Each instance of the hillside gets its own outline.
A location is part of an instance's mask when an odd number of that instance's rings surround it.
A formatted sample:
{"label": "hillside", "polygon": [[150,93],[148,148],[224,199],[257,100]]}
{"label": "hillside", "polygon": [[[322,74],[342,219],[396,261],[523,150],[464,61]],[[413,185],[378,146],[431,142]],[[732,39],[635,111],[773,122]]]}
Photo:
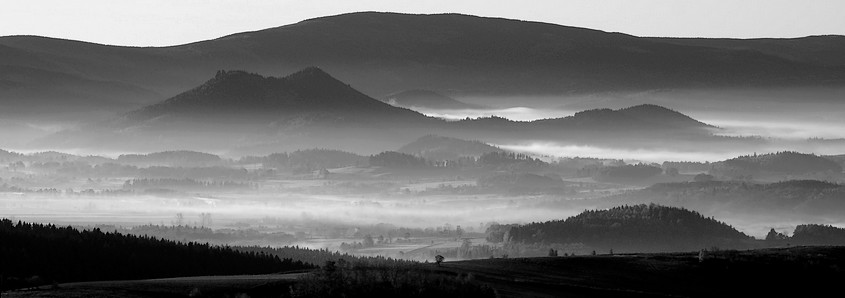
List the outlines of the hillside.
{"label": "hillside", "polygon": [[476,158],[487,153],[504,151],[498,148],[479,141],[471,141],[434,135],[427,135],[403,146],[396,151],[408,154],[416,155],[427,159],[436,161],[447,160],[455,161],[463,157],[472,157]]}
{"label": "hillside", "polygon": [[213,116],[230,118],[262,118],[269,117],[273,120],[285,119],[286,117],[307,118],[316,116],[337,118],[346,121],[384,120],[398,118],[411,122],[424,121],[426,117],[406,109],[396,108],[373,99],[331,76],[320,68],[309,67],[280,78],[262,76],[241,71],[219,71],[214,78],[197,87],[164,101],[127,114],[127,120],[137,122],[166,117],[195,117],[202,118]]}
{"label": "hillside", "polygon": [[786,151],[768,154],[742,156],[712,164],[711,174],[732,177],[747,175],[757,176],[758,175],[777,174],[798,175],[816,173],[832,173],[837,174],[842,172],[842,166],[833,160],[812,154]]}
{"label": "hillside", "polygon": [[162,152],[157,152],[146,154],[123,154],[119,156],[116,161],[125,164],[154,164],[191,166],[217,164],[221,162],[222,160],[219,156],[212,154],[202,152],[190,151],[166,151]]}
{"label": "hillside", "polygon": [[384,101],[392,105],[414,109],[479,109],[483,107],[481,106],[462,102],[450,97],[428,90],[409,90],[386,96]]}
{"label": "hillside", "polygon": [[771,215],[788,215],[792,216],[805,215],[839,215],[845,208],[845,203],[841,200],[845,195],[845,186],[822,181],[806,180],[794,180],[767,184],[758,184],[739,181],[721,181],[666,183],[656,184],[644,189],[611,196],[603,199],[604,203],[608,205],[653,203],[684,207],[702,211],[722,211],[746,214]]}
{"label": "hillside", "polygon": [[845,229],[826,225],[810,224],[804,224],[796,227],[792,236],[791,239],[794,243],[801,245],[828,245],[841,246],[845,245]]}
{"label": "hillside", "polygon": [[220,71],[207,82],[164,101],[125,114],[119,117],[71,130],[65,130],[35,141],[32,146],[89,148],[101,147],[140,151],[170,150],[177,148],[188,150],[243,150],[249,155],[312,148],[331,148],[350,151],[376,151],[410,141],[411,135],[428,131],[444,122],[407,109],[391,106],[361,93],[316,67],[309,67],[284,77],[267,77],[241,71]]}
{"label": "hillside", "polygon": [[289,259],[282,259],[273,255],[240,252],[229,247],[220,247],[197,243],[181,243],[168,240],[105,232],[98,229],[80,231],[70,227],[13,222],[3,218],[0,222],[0,238],[4,242],[0,249],[0,259],[4,265],[0,268],[4,289],[55,282],[134,279],[232,274],[262,274],[293,270],[310,269],[314,266]]}
{"label": "hillside", "polygon": [[741,247],[749,237],[724,223],[703,216],[696,212],[680,208],[644,204],[618,207],[605,210],[590,210],[564,220],[534,223],[512,227],[504,238],[505,242],[526,244],[539,243],[575,244],[580,243],[601,251],[611,249],[616,252],[688,251],[716,246],[723,247]]}
{"label": "hillside", "polygon": [[[705,39],[695,40],[648,38],[552,24],[454,14],[421,15],[363,12],[316,18],[285,26],[235,34],[212,40],[168,47],[121,47],[33,36],[0,36],[0,96],[3,107],[23,107],[26,113],[43,112],[43,109],[85,111],[96,104],[115,112],[168,98],[203,82],[208,74],[220,69],[240,69],[265,75],[277,76],[318,64],[365,93],[380,98],[388,94],[412,89],[451,90],[450,94],[501,94],[542,95],[654,89],[790,86],[842,86],[845,82],[845,70],[836,54],[840,53],[842,36],[820,36],[801,39],[738,40],[732,41]],[[57,106],[21,105],[36,102],[61,104]]]}
{"label": "hillside", "polygon": [[603,130],[607,129],[620,130],[655,130],[669,131],[673,130],[680,131],[695,131],[699,133],[707,133],[715,127],[701,122],[679,112],[660,106],[649,104],[644,104],[615,110],[609,109],[595,109],[578,112],[571,116],[560,118],[534,121],[538,125],[543,125],[592,130]]}
{"label": "hillside", "polygon": [[[421,148],[407,148],[412,155],[433,150],[440,152],[458,150],[440,157],[459,157],[465,154],[477,155],[492,152],[483,145],[454,141],[458,139],[479,138],[492,141],[511,143],[529,140],[566,141],[618,147],[666,146],[660,140],[684,146],[700,146],[696,142],[715,142],[722,145],[747,146],[742,140],[712,136],[713,127],[675,111],[652,105],[642,105],[616,110],[605,109],[584,111],[569,117],[522,122],[495,117],[463,120],[452,122],[426,116],[411,110],[390,105],[367,96],[316,67],[309,67],[284,77],[266,77],[241,71],[220,71],[207,82],[167,100],[125,114],[119,117],[74,129],[65,130],[37,140],[29,145],[36,148],[88,148],[141,151],[180,150],[228,151],[243,156],[315,148],[330,148],[362,154],[370,154],[410,143],[420,136],[436,134],[447,138],[421,140],[428,144],[412,144]],[[438,149],[428,147],[447,146]]]}

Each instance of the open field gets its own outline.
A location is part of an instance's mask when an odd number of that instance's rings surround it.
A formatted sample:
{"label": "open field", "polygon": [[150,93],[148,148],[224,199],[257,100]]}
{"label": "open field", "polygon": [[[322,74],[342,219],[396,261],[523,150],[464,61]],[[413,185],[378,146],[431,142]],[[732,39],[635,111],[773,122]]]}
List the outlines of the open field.
{"label": "open field", "polygon": [[3,297],[187,297],[272,297],[276,293],[285,292],[303,273],[289,273],[287,274],[252,275],[224,276],[205,276],[123,281],[104,281],[68,283],[31,289],[3,293]]}
{"label": "open field", "polygon": [[639,254],[475,260],[444,263],[439,270],[457,273],[470,273],[479,281],[490,284],[501,297],[593,297],[606,296],[639,297],[724,297],[746,294],[758,297],[767,294],[778,296],[790,294],[807,297],[837,288],[840,280],[845,276],[845,247],[795,247],[791,248],[744,251],[725,251],[708,253],[703,262],[699,262],[699,253]]}
{"label": "open field", "polygon": [[[463,276],[488,285],[494,289],[499,297],[720,297],[743,295],[771,295],[818,296],[836,290],[845,273],[845,247],[793,247],[744,251],[718,251],[706,253],[702,262],[698,253],[636,254],[560,257],[494,259],[445,262],[439,267],[433,264],[424,265],[435,273],[450,276]],[[290,288],[302,273],[240,276],[213,276],[125,281],[113,281],[70,283],[4,293],[3,297],[173,297],[197,296],[210,297],[237,297],[238,293],[253,297],[287,297]]]}

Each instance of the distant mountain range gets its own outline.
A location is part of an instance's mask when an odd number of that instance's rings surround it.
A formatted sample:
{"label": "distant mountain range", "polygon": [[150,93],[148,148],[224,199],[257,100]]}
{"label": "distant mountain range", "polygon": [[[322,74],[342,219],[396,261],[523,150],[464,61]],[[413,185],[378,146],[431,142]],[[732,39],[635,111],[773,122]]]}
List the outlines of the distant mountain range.
{"label": "distant mountain range", "polygon": [[[527,122],[512,121],[500,118],[485,118],[456,121],[450,121],[429,117],[408,109],[393,106],[367,96],[316,67],[309,67],[284,77],[266,77],[241,71],[220,71],[205,83],[162,102],[150,105],[109,120],[75,129],[62,131],[36,141],[33,146],[37,148],[104,148],[139,151],[182,150],[234,150],[246,155],[314,148],[329,148],[369,154],[404,145],[422,136],[433,134],[452,138],[510,142],[533,140],[619,143],[626,139],[633,145],[682,137],[686,139],[719,140],[711,134],[715,128],[675,111],[654,105],[642,105],[616,110],[605,109],[584,111],[568,117]],[[423,144],[418,144],[405,149],[414,154],[432,153],[437,148],[428,148],[434,140],[423,140]],[[453,139],[441,138],[440,145],[464,147],[476,151],[491,151],[473,144],[456,143]]]}
{"label": "distant mountain range", "polygon": [[451,94],[544,95],[661,89],[792,86],[845,86],[845,36],[819,36],[791,39],[701,39],[649,38],[543,23],[453,14],[422,15],[364,12],[316,18],[289,25],[252,32],[239,33],[217,39],[167,47],[121,47],[33,36],[0,36],[0,106],[5,117],[25,114],[87,112],[93,109],[124,112],[171,97],[200,84],[212,73],[220,69],[239,69],[264,75],[278,76],[316,65],[330,72],[364,93],[377,98],[405,90],[447,91]]}

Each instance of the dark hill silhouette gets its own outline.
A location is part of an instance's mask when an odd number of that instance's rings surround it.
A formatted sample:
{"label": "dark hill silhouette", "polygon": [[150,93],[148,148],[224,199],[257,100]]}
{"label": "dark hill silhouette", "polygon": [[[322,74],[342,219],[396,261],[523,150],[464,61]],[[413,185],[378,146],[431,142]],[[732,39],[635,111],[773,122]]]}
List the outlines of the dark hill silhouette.
{"label": "dark hill silhouette", "polygon": [[428,90],[409,90],[386,96],[384,101],[393,105],[409,108],[445,109],[479,109],[484,108],[481,106],[462,102],[450,97]]}
{"label": "dark hill silhouette", "polygon": [[604,109],[584,111],[568,117],[524,122],[496,117],[450,121],[429,117],[408,109],[393,106],[367,96],[316,67],[309,67],[284,77],[267,77],[242,71],[220,71],[205,83],[162,102],[127,113],[119,117],[77,129],[66,130],[40,139],[29,145],[36,148],[108,148],[136,151],[187,150],[232,150],[241,155],[265,155],[269,153],[314,148],[329,148],[369,155],[410,143],[414,136],[433,134],[460,139],[482,139],[495,143],[511,143],[529,140],[566,141],[625,148],[651,146],[665,146],[664,141],[683,146],[701,146],[697,142],[712,142],[716,145],[745,144],[740,140],[714,136],[712,132],[715,128],[675,111],[652,105],[643,105],[617,110]]}
{"label": "dark hill silhouette", "polygon": [[241,71],[218,71],[214,77],[201,85],[167,100],[127,113],[122,116],[78,129],[63,131],[37,141],[33,146],[74,147],[93,147],[102,146],[140,151],[151,151],[175,148],[194,150],[223,149],[231,150],[239,147],[266,146],[257,152],[276,152],[319,147],[364,152],[382,150],[413,140],[409,136],[423,134],[446,123],[407,109],[391,106],[361,93],[316,67],[309,67],[284,77],[267,77]]}
{"label": "dark hill silhouette", "polygon": [[842,173],[842,166],[832,160],[813,154],[786,151],[768,154],[742,156],[716,163],[714,163],[711,173],[730,177],[742,175],[781,174],[799,175],[803,174],[829,172],[830,173]]}
{"label": "dark hill silhouette", "polygon": [[669,204],[675,206],[681,206],[695,210],[719,210],[731,213],[741,214],[775,216],[783,215],[794,216],[810,215],[815,216],[823,215],[836,216],[845,211],[845,204],[842,200],[845,195],[845,186],[827,182],[812,180],[791,180],[777,183],[759,184],[737,181],[714,181],[667,183],[659,183],[644,189],[611,196],[601,199],[605,206],[624,204],[639,204],[646,203]]}
{"label": "dark hill silhouette", "polygon": [[313,265],[269,254],[242,252],[227,246],[215,246],[192,242],[183,243],[146,236],[125,235],[114,232],[104,232],[97,228],[88,230],[78,230],[71,227],[14,222],[3,218],[0,222],[0,237],[3,241],[0,251],[0,259],[3,265],[0,269],[3,280],[3,290],[26,286],[39,286],[44,283],[80,281],[139,279],[206,275],[247,274],[265,274],[293,270],[311,269]]}
{"label": "dark hill silhouette", "polygon": [[456,160],[462,157],[480,157],[486,153],[495,152],[502,152],[503,150],[479,141],[469,141],[455,138],[445,137],[434,135],[427,135],[418,139],[399,148],[398,152],[415,155],[431,160]]}
{"label": "dark hill silhouette", "polygon": [[[363,12],[317,18],[270,29],[236,34],[212,40],[168,47],[122,47],[32,36],[0,36],[0,94],[3,106],[38,101],[61,103],[63,98],[76,98],[68,109],[87,109],[105,99],[152,103],[200,84],[208,74],[219,69],[241,69],[266,75],[277,76],[317,64],[365,93],[378,97],[400,91],[424,87],[433,90],[450,90],[455,94],[530,94],[541,95],[672,88],[697,88],[844,85],[845,75],[839,56],[842,36],[823,36],[801,39],[781,39],[738,41],[649,38],[543,23],[453,14],[421,15]],[[48,89],[40,88],[46,80],[56,80]],[[38,76],[22,75],[34,72],[46,73]]]}
{"label": "dark hill silhouette", "polygon": [[136,164],[161,164],[184,165],[189,165],[194,166],[199,165],[216,164],[221,162],[222,160],[219,156],[212,154],[202,152],[190,151],[166,151],[162,152],[157,152],[146,154],[123,154],[117,157],[117,162],[121,163]]}
{"label": "dark hill silhouette", "polygon": [[644,104],[616,110],[608,109],[596,109],[577,112],[572,116],[561,118],[533,121],[538,125],[554,126],[561,128],[577,128],[591,130],[605,130],[609,129],[618,130],[676,130],[690,132],[709,133],[710,129],[715,129],[715,127],[701,122],[679,112],[660,106],[648,104]]}
{"label": "dark hill silhouette", "polygon": [[779,39],[775,38],[740,39],[716,38],[653,38],[662,42],[694,46],[703,46],[735,50],[752,50],[786,59],[827,66],[845,66],[845,58],[841,54],[845,49],[845,36],[837,35],[818,35],[798,38]]}
{"label": "dark hill silhouette", "polygon": [[505,237],[505,241],[513,243],[574,243],[582,243],[594,248],[603,250],[612,249],[618,252],[688,251],[718,246],[738,247],[751,238],[726,224],[703,216],[696,212],[674,207],[669,207],[651,204],[647,205],[640,205],[616,207],[605,210],[590,210],[564,220],[528,224],[512,227]]}
{"label": "dark hill silhouette", "polygon": [[632,142],[645,142],[656,144],[643,136],[670,138],[674,135],[706,139],[712,137],[709,126],[675,111],[652,105],[637,106],[618,110],[593,110],[577,113],[570,117],[523,122],[495,117],[451,122],[426,116],[411,110],[390,105],[367,96],[316,67],[309,67],[284,77],[267,77],[242,71],[218,71],[214,77],[199,86],[164,101],[127,113],[122,116],[78,129],[63,131],[41,139],[31,145],[59,148],[105,147],[138,151],[152,151],[181,149],[206,151],[212,149],[238,150],[247,155],[263,155],[275,152],[314,148],[330,148],[366,154],[381,152],[386,148],[395,148],[411,142],[413,136],[435,134],[458,138],[479,138],[509,142],[530,138],[542,140],[576,139],[580,141],[618,143],[620,136]]}
{"label": "dark hill silhouette", "polygon": [[134,121],[144,121],[168,115],[207,117],[211,115],[231,118],[241,116],[252,117],[261,116],[275,118],[297,116],[304,114],[318,114],[343,118],[348,121],[359,121],[389,118],[401,118],[406,121],[424,121],[428,119],[418,113],[406,109],[396,108],[368,97],[316,67],[309,67],[282,78],[266,77],[241,71],[218,71],[216,76],[202,85],[162,102],[128,114],[127,119]]}
{"label": "dark hill silhouette", "polygon": [[828,225],[810,224],[797,225],[791,238],[794,243],[802,245],[824,245],[841,246],[845,245],[845,229]]}

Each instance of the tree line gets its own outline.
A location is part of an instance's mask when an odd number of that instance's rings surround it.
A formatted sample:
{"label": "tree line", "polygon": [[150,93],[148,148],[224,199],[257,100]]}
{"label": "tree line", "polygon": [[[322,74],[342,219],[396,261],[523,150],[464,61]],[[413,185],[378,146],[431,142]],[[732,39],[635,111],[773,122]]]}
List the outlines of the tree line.
{"label": "tree line", "polygon": [[79,230],[69,227],[19,222],[3,219],[0,223],[0,253],[2,282],[4,289],[32,286],[46,283],[61,282],[161,278],[206,275],[261,274],[314,268],[308,263],[261,251],[240,251],[231,247],[189,242],[185,243],[145,236],[127,235],[103,231],[99,229]]}

